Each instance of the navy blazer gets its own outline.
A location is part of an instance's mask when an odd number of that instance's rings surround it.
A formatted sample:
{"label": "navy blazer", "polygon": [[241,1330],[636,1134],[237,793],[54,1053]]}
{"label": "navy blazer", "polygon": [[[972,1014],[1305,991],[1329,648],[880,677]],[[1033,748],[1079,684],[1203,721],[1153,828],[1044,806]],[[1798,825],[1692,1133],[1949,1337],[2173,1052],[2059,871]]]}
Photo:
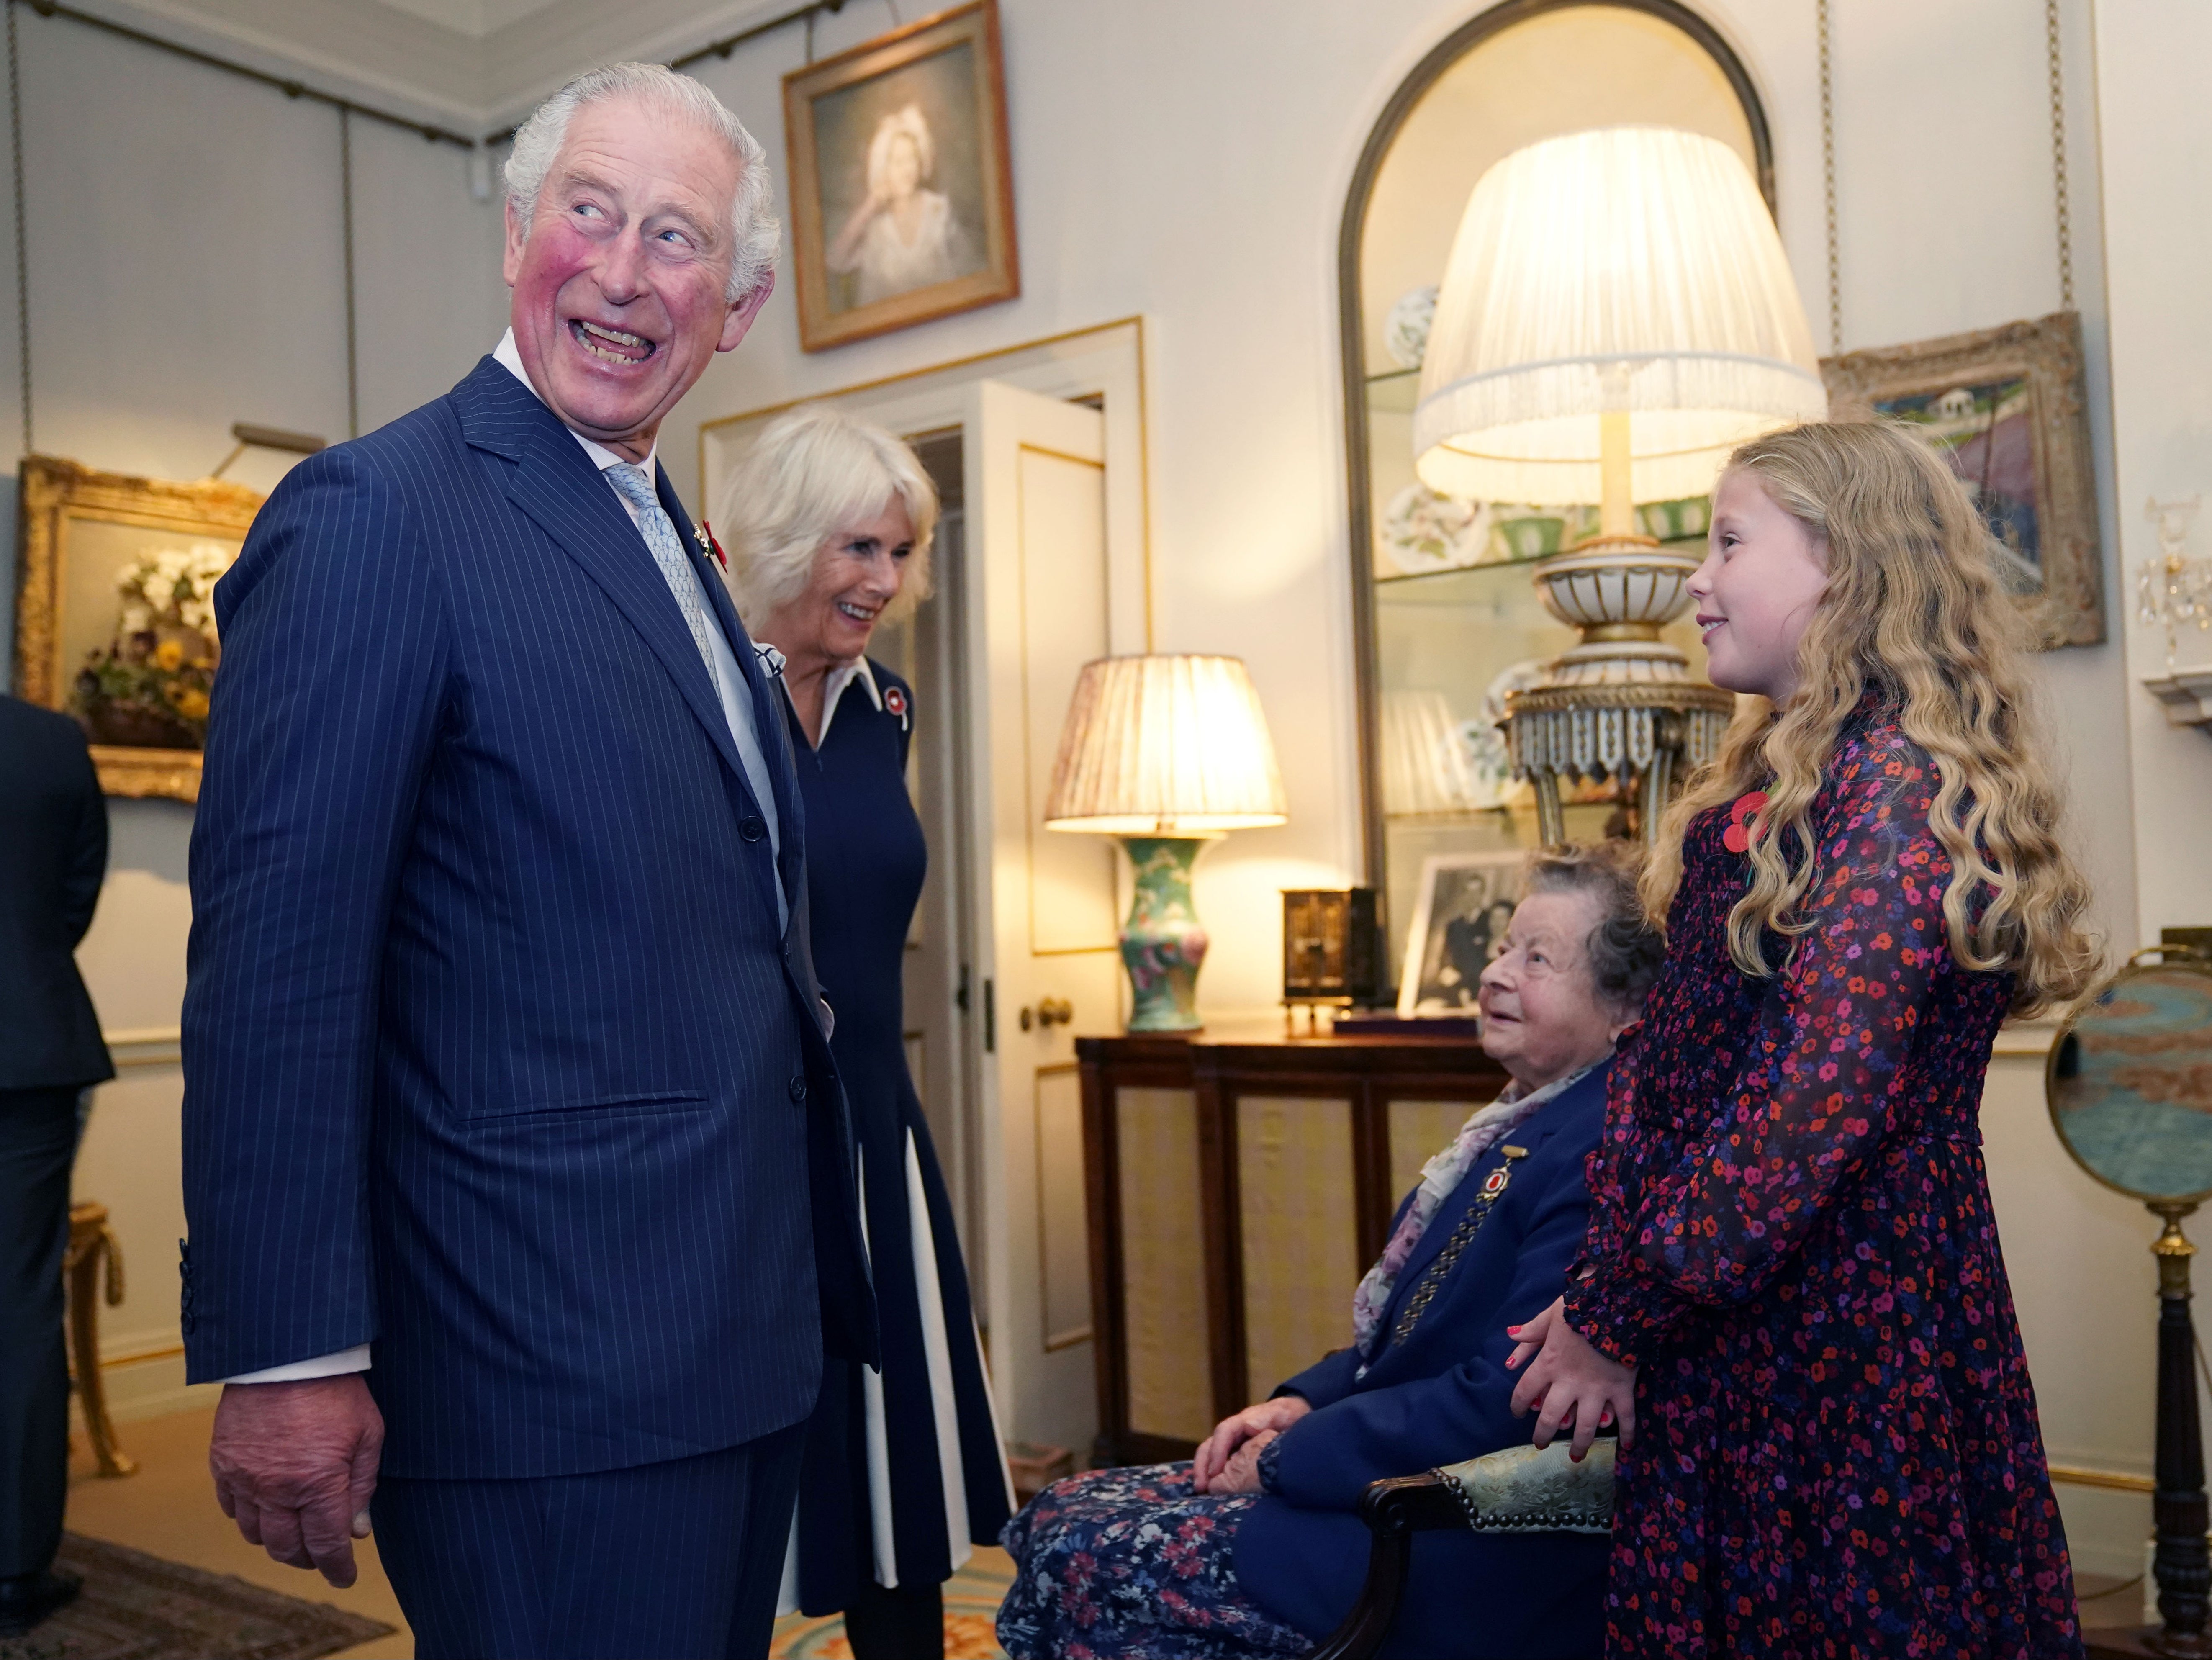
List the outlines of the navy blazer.
{"label": "navy blazer", "polygon": [[[1581,1250],[1589,1207],[1583,1164],[1602,1134],[1609,1067],[1600,1069],[1543,1106],[1474,1163],[1432,1219],[1391,1292],[1377,1357],[1363,1379],[1356,1349],[1339,1350],[1275,1391],[1305,1395],[1316,1409],[1283,1434],[1276,1471],[1281,1495],[1264,1497],[1237,1529],[1233,1551],[1237,1581],[1269,1612],[1319,1639],[1348,1613],[1365,1575],[1369,1535],[1355,1511],[1367,1485],[1530,1442],[1535,1419],[1512,1417],[1509,1402],[1518,1375],[1504,1370],[1514,1346],[1504,1328],[1530,1320],[1564,1292],[1566,1271]],[[1416,1535],[1410,1581],[1383,1654],[1434,1657],[1595,1657],[1601,1652],[1607,1537],[1571,1533],[1489,1536],[1456,1530]],[[1492,1172],[1507,1164],[1506,1145],[1525,1148],[1488,1217],[1402,1343],[1390,1338],[1409,1297]]]}
{"label": "navy blazer", "polygon": [[375,433],[301,462],[271,496],[216,597],[223,642],[190,860],[194,910],[184,1014],[186,1351],[195,1382],[374,1343],[369,1383],[388,1420],[383,1468],[400,1477],[526,1477],[623,1468],[729,1447],[805,1419],[817,1395],[823,1349],[872,1359],[875,1335],[844,1105],[822,1028],[809,949],[803,818],[777,702],[664,474],[659,491],[746,676],[781,825],[777,860],[702,657],[642,538],[579,444],[530,389],[489,356],[453,392]]}

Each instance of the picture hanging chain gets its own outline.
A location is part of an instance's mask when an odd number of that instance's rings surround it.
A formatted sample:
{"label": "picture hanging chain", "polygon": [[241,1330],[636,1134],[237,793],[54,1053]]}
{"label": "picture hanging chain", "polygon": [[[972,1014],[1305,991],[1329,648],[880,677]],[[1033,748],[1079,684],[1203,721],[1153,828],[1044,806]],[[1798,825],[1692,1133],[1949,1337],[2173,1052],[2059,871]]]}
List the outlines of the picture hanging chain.
{"label": "picture hanging chain", "polygon": [[2045,0],[2046,40],[2053,151],[2057,233],[2062,309],[2070,311],[2075,308],[2070,237],[2070,213],[2063,96],[2063,83],[2059,0]]}
{"label": "picture hanging chain", "polygon": [[17,285],[20,390],[23,454],[35,453],[33,423],[30,320],[27,276],[27,214],[16,0],[6,0],[6,18]]}
{"label": "picture hanging chain", "polygon": [[1825,205],[1827,291],[1831,354],[1841,353],[1842,319],[1840,295],[1840,265],[1832,73],[1830,0],[1816,0],[1816,11]]}
{"label": "picture hanging chain", "polygon": [[349,435],[360,436],[354,218],[354,198],[351,162],[350,112],[343,107],[339,110],[342,212]]}

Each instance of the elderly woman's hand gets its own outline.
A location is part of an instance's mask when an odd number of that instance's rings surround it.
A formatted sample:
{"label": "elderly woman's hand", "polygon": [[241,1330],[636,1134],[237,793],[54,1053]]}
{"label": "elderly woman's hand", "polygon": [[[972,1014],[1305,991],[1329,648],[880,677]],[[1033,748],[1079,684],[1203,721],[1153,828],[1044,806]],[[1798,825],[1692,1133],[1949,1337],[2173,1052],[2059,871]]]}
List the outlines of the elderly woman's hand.
{"label": "elderly woman's hand", "polygon": [[1618,1364],[1596,1349],[1566,1322],[1562,1298],[1527,1324],[1506,1329],[1519,1344],[1506,1362],[1507,1370],[1516,1370],[1534,1358],[1510,1398],[1515,1416],[1524,1416],[1533,1405],[1540,1408],[1533,1444],[1544,1448],[1561,1427],[1572,1426],[1571,1456],[1578,1462],[1588,1451],[1599,1430],[1618,1419],[1620,1444],[1625,1449],[1633,1444],[1635,1369]]}
{"label": "elderly woman's hand", "polygon": [[1208,1491],[1215,1494],[1256,1494],[1261,1491],[1258,1466],[1260,1456],[1267,1445],[1278,1438],[1278,1431],[1264,1431],[1243,1444],[1231,1457],[1225,1468],[1214,1478]]}
{"label": "elderly woman's hand", "polygon": [[1287,1395],[1255,1404],[1221,1421],[1211,1436],[1199,1447],[1194,1459],[1194,1487],[1199,1493],[1258,1492],[1255,1463],[1251,1466],[1249,1486],[1224,1486],[1234,1459],[1249,1443],[1253,1461],[1264,1443],[1312,1411],[1311,1403],[1301,1395]]}

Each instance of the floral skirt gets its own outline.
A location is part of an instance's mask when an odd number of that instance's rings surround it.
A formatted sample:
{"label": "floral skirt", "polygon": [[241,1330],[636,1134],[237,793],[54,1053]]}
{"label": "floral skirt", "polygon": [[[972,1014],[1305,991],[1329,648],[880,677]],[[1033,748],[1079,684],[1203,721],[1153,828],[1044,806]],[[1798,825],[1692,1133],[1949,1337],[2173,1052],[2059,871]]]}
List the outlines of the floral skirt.
{"label": "floral skirt", "polygon": [[1237,1527],[1259,1499],[1256,1495],[1200,1495],[1192,1489],[1190,1462],[1092,1471],[1054,1483],[1007,1523],[1000,1540],[1015,1561],[1015,1578],[998,1615],[998,1638],[1012,1660],[1119,1660],[1125,1656],[1170,1660],[1305,1654],[1312,1639],[1266,1614],[1237,1585],[1230,1554]]}

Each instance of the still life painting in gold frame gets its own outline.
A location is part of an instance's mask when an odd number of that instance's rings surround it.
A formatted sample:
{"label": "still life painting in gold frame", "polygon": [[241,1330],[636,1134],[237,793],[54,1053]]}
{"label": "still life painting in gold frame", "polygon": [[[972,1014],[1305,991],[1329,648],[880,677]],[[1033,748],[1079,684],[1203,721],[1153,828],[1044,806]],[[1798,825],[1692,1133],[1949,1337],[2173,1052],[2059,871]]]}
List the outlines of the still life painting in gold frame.
{"label": "still life painting in gold frame", "polygon": [[221,655],[211,601],[214,584],[235,557],[264,497],[243,485],[213,479],[179,483],[101,472],[58,457],[29,456],[21,463],[15,652],[17,694],[28,702],[70,714],[84,725],[103,790],[112,795],[197,800],[210,691]]}

